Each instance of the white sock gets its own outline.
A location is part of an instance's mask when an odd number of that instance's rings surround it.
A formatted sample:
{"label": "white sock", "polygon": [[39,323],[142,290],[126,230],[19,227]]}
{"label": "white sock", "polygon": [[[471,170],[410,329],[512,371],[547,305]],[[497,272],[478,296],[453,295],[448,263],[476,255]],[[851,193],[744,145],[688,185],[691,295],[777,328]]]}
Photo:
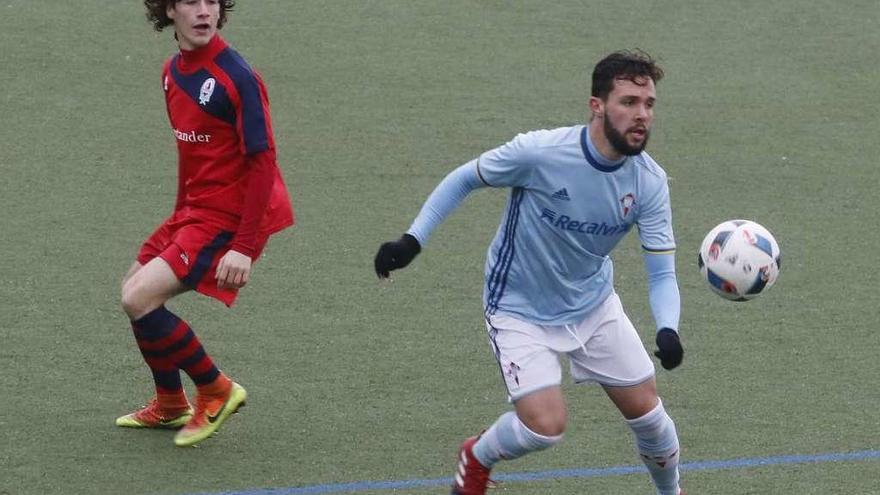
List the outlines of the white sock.
{"label": "white sock", "polygon": [[543,450],[561,441],[563,437],[562,433],[556,436],[543,436],[532,431],[522,423],[514,411],[510,411],[499,417],[496,421],[487,431],[483,433],[473,449],[474,455],[483,466],[490,468],[501,459],[515,459],[533,451]]}
{"label": "white sock", "polygon": [[675,426],[672,420],[667,414],[661,401],[654,409],[643,416],[627,421],[635,436],[638,451],[642,460],[648,468],[659,495],[679,495],[679,443]]}

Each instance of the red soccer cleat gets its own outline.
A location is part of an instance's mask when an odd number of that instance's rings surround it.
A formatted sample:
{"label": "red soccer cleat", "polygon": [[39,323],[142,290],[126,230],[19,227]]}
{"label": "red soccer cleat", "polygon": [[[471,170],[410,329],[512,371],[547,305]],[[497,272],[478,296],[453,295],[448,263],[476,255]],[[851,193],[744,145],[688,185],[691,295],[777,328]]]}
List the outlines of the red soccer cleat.
{"label": "red soccer cleat", "polygon": [[487,488],[491,482],[489,478],[490,472],[490,468],[483,467],[473,454],[473,448],[479,437],[471,437],[464,441],[459,452],[459,458],[451,492],[451,495],[485,495]]}

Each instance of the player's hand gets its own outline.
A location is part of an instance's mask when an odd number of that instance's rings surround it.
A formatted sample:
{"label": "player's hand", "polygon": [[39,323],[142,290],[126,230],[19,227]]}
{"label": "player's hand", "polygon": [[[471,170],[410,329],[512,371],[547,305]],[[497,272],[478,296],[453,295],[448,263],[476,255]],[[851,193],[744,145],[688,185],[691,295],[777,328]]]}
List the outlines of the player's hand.
{"label": "player's hand", "polygon": [[381,278],[388,278],[391,271],[407,266],[421,251],[421,247],[418,241],[412,236],[408,234],[404,234],[399,240],[384,243],[380,247],[374,259],[374,265],[377,276]]}
{"label": "player's hand", "polygon": [[670,328],[662,328],[657,332],[656,339],[656,343],[658,350],[654,352],[655,356],[660,359],[661,364],[665,369],[670,370],[675,368],[680,365],[683,359],[683,350],[678,333]]}
{"label": "player's hand", "polygon": [[235,250],[229,250],[221,259],[218,264],[215,276],[218,288],[223,289],[238,289],[244,286],[248,282],[252,264],[252,258]]}

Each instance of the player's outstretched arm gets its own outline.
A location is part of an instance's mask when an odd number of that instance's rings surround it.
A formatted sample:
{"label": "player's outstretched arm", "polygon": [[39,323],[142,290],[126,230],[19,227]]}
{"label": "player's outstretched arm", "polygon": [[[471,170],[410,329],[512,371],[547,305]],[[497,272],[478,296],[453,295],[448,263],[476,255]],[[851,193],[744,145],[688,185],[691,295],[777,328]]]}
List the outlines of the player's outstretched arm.
{"label": "player's outstretched arm", "polygon": [[434,190],[425,203],[408,231],[400,239],[382,244],[374,260],[375,273],[381,278],[388,278],[391,271],[407,266],[420,251],[432,232],[447,216],[451,214],[474,189],[487,186],[479,178],[476,159],[459,167],[447,175]]}

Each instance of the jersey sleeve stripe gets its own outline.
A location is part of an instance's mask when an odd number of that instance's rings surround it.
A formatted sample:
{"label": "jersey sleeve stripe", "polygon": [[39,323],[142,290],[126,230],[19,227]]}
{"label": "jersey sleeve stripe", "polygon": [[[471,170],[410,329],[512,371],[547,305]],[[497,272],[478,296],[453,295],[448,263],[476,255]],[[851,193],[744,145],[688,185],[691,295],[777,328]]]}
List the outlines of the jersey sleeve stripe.
{"label": "jersey sleeve stripe", "polygon": [[476,167],[478,177],[486,186],[493,187],[488,181],[486,181],[482,174],[480,170],[480,159],[478,156],[477,160]]}
{"label": "jersey sleeve stripe", "polygon": [[647,253],[652,254],[670,254],[675,252],[675,247],[661,248],[650,248],[643,245],[642,247]]}
{"label": "jersey sleeve stripe", "polygon": [[256,77],[251,68],[234,50],[227,48],[216,57],[215,62],[231,79],[239,95],[240,105],[240,120],[239,124],[243,137],[246,154],[253,154],[270,149],[270,142],[266,114],[266,110],[263,105],[261,90]]}

